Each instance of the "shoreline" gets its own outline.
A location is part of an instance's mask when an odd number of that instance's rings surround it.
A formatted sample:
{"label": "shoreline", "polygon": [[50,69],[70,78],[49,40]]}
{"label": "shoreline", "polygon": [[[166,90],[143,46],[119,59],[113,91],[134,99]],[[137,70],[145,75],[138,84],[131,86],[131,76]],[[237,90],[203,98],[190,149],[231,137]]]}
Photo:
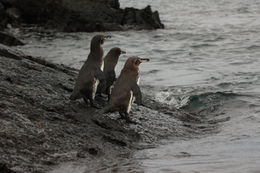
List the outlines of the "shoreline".
{"label": "shoreline", "polygon": [[[39,58],[29,56],[10,47],[4,46],[0,44],[0,70],[1,76],[0,93],[1,97],[0,104],[0,144],[1,148],[0,153],[0,163],[10,169],[16,172],[46,172],[51,170],[61,164],[68,162],[75,162],[81,159],[86,160],[90,160],[96,165],[100,164],[100,159],[106,159],[128,160],[135,151],[156,145],[159,140],[174,133],[176,121],[168,115],[159,112],[145,107],[134,105],[132,113],[133,119],[139,123],[136,125],[128,124],[121,120],[117,120],[119,117],[118,113],[102,115],[97,114],[95,109],[87,106],[81,101],[70,101],[69,96],[74,85],[74,80],[77,73],[75,69],[61,65],[53,64]],[[146,100],[147,106],[150,102]],[[164,127],[160,126],[164,123]]]}

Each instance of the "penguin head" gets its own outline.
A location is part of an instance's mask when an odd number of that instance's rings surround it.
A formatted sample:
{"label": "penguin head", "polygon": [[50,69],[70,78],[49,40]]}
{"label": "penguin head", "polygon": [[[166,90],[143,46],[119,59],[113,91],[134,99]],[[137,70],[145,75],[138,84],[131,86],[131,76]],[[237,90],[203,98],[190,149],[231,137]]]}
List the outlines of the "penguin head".
{"label": "penguin head", "polygon": [[104,42],[106,40],[110,38],[111,38],[111,36],[97,35],[93,37],[91,43],[91,45],[102,45]]}
{"label": "penguin head", "polygon": [[126,52],[121,50],[120,48],[116,47],[115,47],[111,49],[110,52],[112,55],[116,56],[120,56],[122,54],[126,54]]}
{"label": "penguin head", "polygon": [[149,59],[145,58],[145,59],[143,58],[135,57],[132,57],[128,58],[125,64],[125,68],[129,69],[136,70],[138,71],[139,67],[140,64],[144,62],[149,61]]}

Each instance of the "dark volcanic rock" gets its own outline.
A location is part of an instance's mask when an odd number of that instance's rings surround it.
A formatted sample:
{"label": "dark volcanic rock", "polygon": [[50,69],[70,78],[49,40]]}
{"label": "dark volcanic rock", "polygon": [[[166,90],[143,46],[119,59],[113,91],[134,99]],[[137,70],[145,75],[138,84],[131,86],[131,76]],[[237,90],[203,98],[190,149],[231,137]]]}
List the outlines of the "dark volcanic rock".
{"label": "dark volcanic rock", "polygon": [[24,45],[25,44],[13,36],[9,34],[2,32],[0,32],[0,43],[10,46]]}
{"label": "dark volcanic rock", "polygon": [[143,101],[146,106],[138,106],[134,104],[130,116],[137,124],[128,124],[123,120],[118,120],[119,116],[118,113],[113,113],[101,115],[97,110],[87,106],[84,102],[78,101],[70,101],[69,97],[73,89],[78,70],[61,65],[51,63],[39,58],[29,56],[20,51],[0,44],[0,172],[6,171],[25,172],[48,172],[54,169],[53,173],[60,172],[64,172],[64,170],[70,170],[71,162],[78,164],[84,160],[82,164],[85,172],[99,172],[104,169],[107,172],[129,172],[129,168],[134,168],[133,172],[144,172],[140,169],[136,170],[138,164],[133,155],[133,151],[152,147],[157,144],[160,139],[164,139],[170,136],[173,140],[188,139],[202,134],[204,135],[215,130],[218,126],[213,119],[207,120],[203,114],[200,119],[198,114],[190,114],[184,110],[177,110],[169,109],[169,106],[157,102],[148,96],[144,94]]}
{"label": "dark volcanic rock", "polygon": [[[69,97],[73,88],[76,76],[78,71],[65,66],[54,64],[41,59],[29,56],[21,52],[0,44],[0,157],[0,163],[6,163],[9,169],[18,172],[47,172],[59,165],[65,162],[79,162],[79,159],[84,158],[86,167],[86,172],[93,172],[94,167],[98,169],[106,164],[109,169],[111,164],[118,165],[119,172],[127,172],[119,166],[128,162],[126,160],[131,160],[133,151],[144,148],[149,147],[160,139],[170,135],[183,135],[184,132],[175,128],[179,126],[177,121],[168,115],[159,112],[145,107],[138,107],[134,104],[132,118],[139,124],[128,124],[123,120],[116,120],[120,117],[117,113],[113,114],[102,115],[98,114],[96,110],[79,101],[70,101]],[[139,164],[135,163],[135,167]]]}
{"label": "dark volcanic rock", "polygon": [[0,172],[3,173],[15,173],[15,171],[12,171],[12,170],[8,168],[6,164],[0,163]]}
{"label": "dark volcanic rock", "polygon": [[5,8],[3,4],[2,4],[0,0],[0,30],[3,30],[5,28],[8,21],[8,19],[5,12]]}
{"label": "dark volcanic rock", "polygon": [[0,1],[0,14],[3,14],[4,12],[4,6]]}
{"label": "dark volcanic rock", "polygon": [[141,10],[138,10],[134,8],[126,8],[124,12],[124,16],[122,22],[123,25],[127,25],[134,26],[138,28],[153,29],[164,28],[164,26],[160,21],[159,15],[158,11],[152,12],[151,8],[152,7],[148,6],[147,7]]}
{"label": "dark volcanic rock", "polygon": [[20,21],[30,24],[38,24],[42,26],[54,28],[63,31],[73,32],[82,31],[92,32],[95,31],[105,31],[124,30],[129,28],[136,29],[153,29],[164,28],[164,25],[161,23],[158,12],[152,12],[150,5],[141,10],[135,9],[134,8],[120,9],[120,5],[118,0],[54,0],[50,1],[42,0],[2,0],[2,3],[8,8],[6,12],[11,20]]}

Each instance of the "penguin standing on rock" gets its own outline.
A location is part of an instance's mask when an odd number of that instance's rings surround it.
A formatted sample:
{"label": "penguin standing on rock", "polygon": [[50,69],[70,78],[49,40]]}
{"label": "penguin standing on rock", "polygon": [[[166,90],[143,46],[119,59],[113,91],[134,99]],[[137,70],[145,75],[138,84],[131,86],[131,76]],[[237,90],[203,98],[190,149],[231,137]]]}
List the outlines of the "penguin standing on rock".
{"label": "penguin standing on rock", "polygon": [[90,52],[87,59],[82,67],[79,72],[79,73],[73,92],[70,97],[71,100],[75,100],[83,97],[83,98],[86,103],[89,101],[91,106],[93,107],[100,108],[100,106],[96,103],[95,102],[95,95],[99,84],[100,82],[100,87],[103,92],[104,92],[106,83],[104,74],[103,73],[103,67],[104,63],[103,56],[104,52],[102,46],[101,46],[104,42],[106,40],[112,37],[110,36],[97,35],[92,38],[91,43]]}
{"label": "penguin standing on rock", "polygon": [[118,111],[121,117],[125,119],[126,119],[127,122],[132,122],[129,116],[129,113],[131,109],[132,104],[134,101],[134,99],[136,99],[135,101],[138,105],[142,105],[142,96],[141,91],[139,87],[139,81],[140,77],[139,72],[139,66],[142,62],[149,61],[149,59],[144,59],[137,57],[130,57],[126,62],[120,74],[120,75],[116,81],[113,89],[111,95],[108,105],[100,112],[102,113],[106,113],[111,112]]}
{"label": "penguin standing on rock", "polygon": [[[110,99],[111,89],[111,88],[114,83],[116,79],[115,66],[117,65],[119,57],[121,54],[125,54],[126,52],[121,50],[120,48],[116,47],[114,48],[112,48],[105,57],[104,60],[104,70],[103,70],[106,82],[106,88],[104,93],[107,94],[108,98],[108,100]],[[99,85],[98,88],[98,92],[101,93],[101,85]]]}

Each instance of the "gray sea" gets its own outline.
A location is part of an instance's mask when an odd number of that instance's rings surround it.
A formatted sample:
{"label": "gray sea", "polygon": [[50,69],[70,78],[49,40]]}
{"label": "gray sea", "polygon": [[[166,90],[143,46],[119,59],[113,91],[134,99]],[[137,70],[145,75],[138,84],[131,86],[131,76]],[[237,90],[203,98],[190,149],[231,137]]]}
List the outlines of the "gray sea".
{"label": "gray sea", "polygon": [[[148,63],[142,64],[140,68],[141,76],[140,84],[143,92],[159,102],[168,106],[170,110],[175,109],[188,111],[194,113],[200,121],[200,126],[203,133],[193,138],[189,136],[184,136],[180,139],[176,138],[169,138],[157,147],[140,151],[135,154],[135,158],[145,172],[152,173],[160,172],[165,173],[213,173],[256,173],[260,172],[260,0],[254,0],[121,0],[121,7],[132,7],[143,8],[149,3],[153,9],[157,9],[166,28],[152,31],[143,30],[139,31],[113,32],[105,33],[112,35],[112,39],[104,44],[106,52],[111,48],[117,46],[128,53],[120,58],[116,71],[119,73],[127,57],[135,55],[152,60]],[[65,64],[77,68],[81,67],[89,51],[89,41],[96,33],[45,33],[23,32],[17,29],[16,34],[27,44],[21,48],[34,56],[41,56],[52,62]],[[214,130],[208,128],[215,123]]]}

